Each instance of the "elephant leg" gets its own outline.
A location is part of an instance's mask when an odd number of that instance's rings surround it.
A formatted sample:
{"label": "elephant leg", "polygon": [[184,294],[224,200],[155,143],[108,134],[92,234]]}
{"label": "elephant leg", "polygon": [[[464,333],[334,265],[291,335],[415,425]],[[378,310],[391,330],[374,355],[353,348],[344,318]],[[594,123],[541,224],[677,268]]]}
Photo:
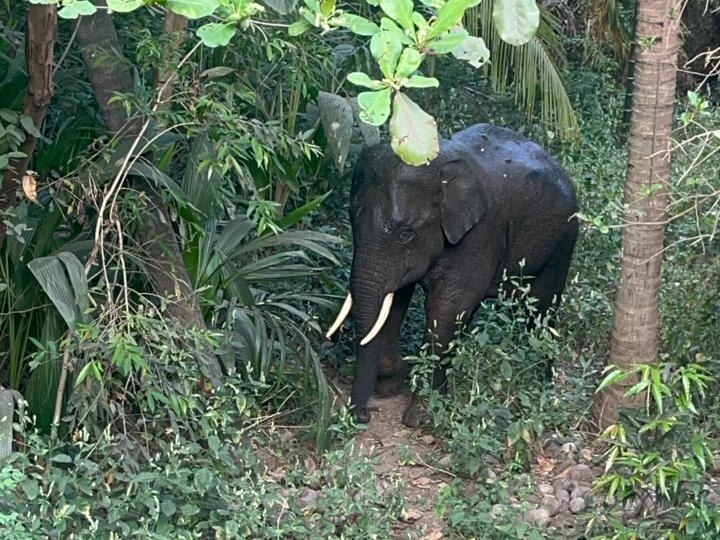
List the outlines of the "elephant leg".
{"label": "elephant leg", "polygon": [[[439,363],[434,370],[432,380],[432,387],[445,392],[447,383],[446,368],[443,363],[447,347],[457,331],[459,325],[463,325],[468,322],[485,294],[478,294],[476,286],[474,289],[460,289],[456,291],[428,291],[426,306],[427,325],[425,343],[430,345],[431,351],[439,357]],[[418,427],[421,423],[421,401],[418,394],[414,392],[411,401],[403,415],[403,423],[410,427]]]}
{"label": "elephant leg", "polygon": [[382,397],[386,397],[397,394],[409,373],[408,363],[401,358],[399,350],[399,343],[400,331],[415,289],[414,283],[401,288],[395,295],[392,309],[380,335],[375,338],[380,339],[385,352],[381,355],[379,360],[378,379],[376,385],[376,393]]}
{"label": "elephant leg", "polygon": [[400,377],[404,378],[407,373],[407,367],[403,368],[403,363],[399,356],[399,339],[400,329],[414,291],[415,284],[411,284],[402,288],[395,293],[392,309],[384,326],[377,336],[369,343],[363,346],[358,345],[356,372],[352,387],[350,404],[353,408],[354,415],[359,422],[366,423],[370,421],[370,414],[367,408],[367,402],[375,389],[380,377],[384,382],[378,388],[385,392],[391,392],[393,385],[397,387],[402,381],[397,382]]}

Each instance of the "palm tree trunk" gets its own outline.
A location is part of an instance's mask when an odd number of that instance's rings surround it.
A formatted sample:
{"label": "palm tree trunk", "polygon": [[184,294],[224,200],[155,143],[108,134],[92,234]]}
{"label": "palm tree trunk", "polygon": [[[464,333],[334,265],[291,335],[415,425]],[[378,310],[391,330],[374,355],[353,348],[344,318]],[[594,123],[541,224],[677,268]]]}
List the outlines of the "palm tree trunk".
{"label": "palm tree trunk", "polygon": [[[184,327],[205,329],[205,322],[187,272],[167,208],[158,191],[143,179],[134,178],[135,187],[145,193],[150,201],[138,239],[150,264],[149,278],[156,292],[163,297],[174,297],[174,301],[167,304],[167,313]],[[140,122],[127,118],[121,102],[108,103],[114,92],[133,93],[132,76],[127,62],[122,54],[122,48],[110,15],[104,8],[91,16],[82,18],[77,36],[83,51],[85,65],[89,72],[94,93],[106,124],[110,131],[125,137],[136,137],[140,132]],[[217,358],[210,349],[199,351],[201,358],[200,365],[203,373],[215,387],[219,385],[222,372]],[[161,66],[159,79],[164,78],[160,99],[169,99],[171,88],[168,83],[170,70],[167,66]],[[173,15],[165,27],[171,32],[183,31],[186,22]],[[175,51],[166,51],[164,57],[169,63],[175,55]],[[170,47],[179,47],[183,41],[174,36]],[[105,0],[93,0],[98,5],[105,5]]]}
{"label": "palm tree trunk", "polygon": [[[637,16],[633,100],[629,142],[629,160],[624,194],[626,226],[623,230],[621,272],[615,303],[614,325],[609,363],[620,368],[629,368],[639,363],[653,363],[658,361],[659,294],[661,274],[661,265],[670,170],[670,141],[674,109],[681,8],[683,0],[639,0]],[[616,420],[620,407],[635,405],[622,396],[633,381],[621,385],[614,385],[596,396],[594,406],[595,418],[602,429]]]}
{"label": "palm tree trunk", "polygon": [[[44,118],[54,92],[52,79],[53,71],[53,57],[57,28],[57,5],[29,4],[26,36],[26,52],[29,80],[27,94],[24,101],[23,114],[29,116],[37,129],[41,129]],[[38,139],[26,131],[25,138],[18,151],[25,153],[25,157],[13,159],[6,170],[0,188],[0,211],[6,211],[17,203],[16,192],[33,154]],[[6,235],[6,225],[0,219],[0,246]]]}

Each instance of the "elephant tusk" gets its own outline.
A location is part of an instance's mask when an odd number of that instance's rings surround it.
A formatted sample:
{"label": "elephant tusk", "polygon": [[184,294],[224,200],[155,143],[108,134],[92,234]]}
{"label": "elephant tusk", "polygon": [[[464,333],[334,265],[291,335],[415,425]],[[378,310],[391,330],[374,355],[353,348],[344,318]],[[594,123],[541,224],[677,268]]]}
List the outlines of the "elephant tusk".
{"label": "elephant tusk", "polygon": [[349,314],[352,304],[352,296],[349,292],[345,300],[337,317],[325,335],[327,339],[331,338],[331,337],[340,327]]}
{"label": "elephant tusk", "polygon": [[364,337],[360,343],[361,347],[372,341],[382,329],[389,315],[392,305],[394,293],[388,293],[385,297],[377,319],[374,325],[368,334]]}

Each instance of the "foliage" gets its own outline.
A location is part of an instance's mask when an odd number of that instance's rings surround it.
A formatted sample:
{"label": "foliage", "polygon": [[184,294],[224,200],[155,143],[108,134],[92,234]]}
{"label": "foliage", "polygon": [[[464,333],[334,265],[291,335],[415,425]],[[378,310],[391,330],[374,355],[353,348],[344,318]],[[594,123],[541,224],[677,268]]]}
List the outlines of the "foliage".
{"label": "foliage", "polygon": [[11,455],[0,471],[0,511],[3,521],[0,538],[64,538],[71,534],[78,538],[134,536],[165,538],[190,538],[201,535],[289,538],[304,536],[331,538],[367,538],[366,533],[386,537],[402,505],[401,495],[393,484],[381,492],[370,473],[372,463],[359,455],[351,443],[322,457],[322,467],[306,468],[307,462],[290,458],[296,451],[288,447],[286,460],[279,461],[263,449],[269,444],[282,444],[270,434],[262,434],[257,427],[272,426],[278,415],[263,416],[259,405],[263,387],[230,374],[216,393],[197,386],[200,375],[196,362],[188,362],[189,350],[178,338],[183,330],[168,328],[160,321],[140,315],[132,320],[144,330],[144,342],[134,342],[130,334],[116,336],[106,343],[90,330],[81,328],[75,356],[87,366],[93,361],[102,371],[91,370],[78,384],[71,400],[71,437],[60,445],[33,431],[19,431],[26,443],[23,452]]}
{"label": "foliage", "polygon": [[715,444],[708,431],[697,426],[709,379],[706,363],[712,362],[700,356],[687,363],[666,363],[659,365],[638,365],[624,372],[610,365],[597,391],[613,384],[623,384],[626,397],[643,403],[642,409],[624,415],[619,423],[608,427],[600,436],[609,446],[606,454],[605,473],[597,482],[596,488],[606,494],[607,500],[616,501],[624,510],[622,517],[611,513],[598,519],[601,530],[606,522],[613,527],[618,520],[625,525],[608,538],[715,538],[720,531],[720,513],[711,501],[713,496],[703,482],[714,460]]}
{"label": "foliage", "polygon": [[455,458],[455,468],[465,474],[474,475],[481,471],[489,456],[493,458],[501,455],[522,465],[529,459],[535,441],[551,426],[562,422],[556,407],[559,398],[548,384],[552,360],[562,356],[561,348],[548,316],[539,315],[533,298],[529,297],[529,287],[518,278],[505,278],[519,287],[513,294],[507,294],[504,285],[500,288],[497,301],[485,303],[479,311],[475,325],[469,333],[460,335],[449,347],[448,390],[446,395],[431,389],[429,383],[433,369],[439,358],[428,347],[417,359],[413,371],[413,383],[428,400],[428,407],[434,426],[440,430]]}

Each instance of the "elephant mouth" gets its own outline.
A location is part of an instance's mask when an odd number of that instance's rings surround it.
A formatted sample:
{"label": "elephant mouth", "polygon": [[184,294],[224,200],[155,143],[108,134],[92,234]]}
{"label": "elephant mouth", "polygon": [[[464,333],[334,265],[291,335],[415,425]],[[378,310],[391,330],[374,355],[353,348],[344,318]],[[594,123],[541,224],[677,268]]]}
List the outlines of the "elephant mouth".
{"label": "elephant mouth", "polygon": [[[360,345],[364,346],[371,342],[380,332],[388,319],[393,304],[394,293],[390,292],[385,296],[377,318],[374,324],[368,333],[360,340]],[[328,330],[326,334],[326,338],[330,338],[340,327],[347,317],[352,307],[352,296],[349,292],[337,317]]]}

